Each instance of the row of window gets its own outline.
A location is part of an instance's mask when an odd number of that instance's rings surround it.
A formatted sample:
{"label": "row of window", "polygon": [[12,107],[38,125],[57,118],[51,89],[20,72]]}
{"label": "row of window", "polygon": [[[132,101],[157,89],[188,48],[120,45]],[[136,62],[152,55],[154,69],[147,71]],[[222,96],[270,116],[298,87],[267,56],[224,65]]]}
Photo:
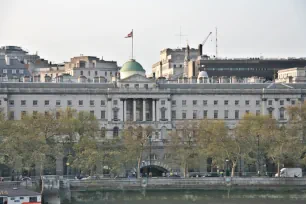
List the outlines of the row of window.
{"label": "row of window", "polygon": [[[98,71],[94,71],[94,75],[97,76],[98,76]],[[81,76],[84,75],[84,71],[80,71],[80,74]],[[88,71],[88,76],[92,75],[91,74],[91,71]],[[107,72],[105,72],[105,76],[107,76]],[[110,76],[112,76],[112,72],[110,72]],[[117,72],[115,72],[115,77],[117,74]]]}
{"label": "row of window", "polygon": [[[129,88],[130,87],[129,84],[121,84],[122,89],[124,87],[125,88]],[[140,85],[138,84],[134,84],[134,88],[137,89],[141,88],[140,87]],[[148,84],[144,84],[143,88],[148,89]]]}
{"label": "row of window", "polygon": [[[195,110],[193,112],[192,119],[198,119],[200,118],[199,113],[199,111]],[[240,113],[242,113],[238,110],[235,110],[234,113],[234,119],[240,119]],[[214,110],[213,113],[213,118],[216,119],[220,119],[219,116],[219,112],[218,110]],[[280,119],[284,119],[284,109],[280,109],[279,113],[279,117]],[[229,119],[229,110],[224,110],[224,119]],[[177,117],[176,112],[174,109],[172,112],[171,110],[171,115],[172,119],[176,119]],[[208,118],[208,110],[203,110],[203,117],[204,119]],[[187,111],[182,111],[182,119],[187,119]],[[268,113],[271,118],[273,115],[273,110],[268,110]],[[259,111],[261,110],[256,110],[255,114],[257,115],[255,116],[259,116],[261,112]],[[249,114],[250,112],[251,111],[247,110],[246,109],[245,114]]]}
{"label": "row of window", "polygon": [[[27,105],[27,101],[25,100],[20,100],[21,106],[25,106]],[[62,101],[60,100],[56,100],[56,106],[60,106],[62,105]],[[10,106],[14,106],[15,105],[15,101],[13,100],[9,100],[9,104]],[[38,106],[38,100],[33,100],[32,103],[33,106]],[[50,105],[50,100],[44,100],[44,105],[46,106]],[[72,100],[67,100],[67,106],[72,106],[73,104]],[[79,106],[83,106],[84,102],[83,100],[78,100],[78,104]],[[95,104],[95,100],[90,100],[89,103],[90,106],[94,106]],[[100,103],[101,106],[105,106],[106,103],[105,100],[101,100]],[[118,100],[113,100],[113,105],[118,105]],[[0,101],[0,106],[1,104],[1,99]]]}
{"label": "row of window", "polygon": [[[198,105],[198,100],[192,100],[192,104],[195,106],[196,105]],[[207,100],[203,100],[202,103],[204,106],[208,105],[208,101]],[[259,106],[261,104],[260,100],[255,100],[256,106]],[[187,100],[182,100],[182,105],[185,106],[187,105]],[[224,105],[229,105],[229,100],[224,100],[223,106]],[[213,105],[218,105],[219,103],[219,101],[218,100],[214,100],[213,103]],[[236,100],[234,101],[235,105],[239,105],[240,103],[240,101],[238,100]],[[250,100],[245,100],[245,105],[250,105]],[[273,100],[268,100],[268,105],[273,105]],[[172,100],[172,106],[176,106],[176,101],[174,100]],[[280,100],[279,103],[280,105],[284,105],[284,100]],[[295,100],[291,100],[291,104],[294,105],[295,105]],[[165,100],[162,100],[161,103],[163,105],[165,105]]]}
{"label": "row of window", "polygon": [[265,68],[204,68],[204,71],[210,70],[213,71],[256,71],[254,70],[259,71],[266,71],[269,69]]}
{"label": "row of window", "polygon": [[[19,74],[24,74],[24,70],[23,69],[17,70],[16,69],[12,69],[11,72],[12,70],[12,74],[16,74],[17,72],[18,71]],[[8,71],[7,69],[3,69],[2,71],[5,75],[6,73],[7,75]]]}

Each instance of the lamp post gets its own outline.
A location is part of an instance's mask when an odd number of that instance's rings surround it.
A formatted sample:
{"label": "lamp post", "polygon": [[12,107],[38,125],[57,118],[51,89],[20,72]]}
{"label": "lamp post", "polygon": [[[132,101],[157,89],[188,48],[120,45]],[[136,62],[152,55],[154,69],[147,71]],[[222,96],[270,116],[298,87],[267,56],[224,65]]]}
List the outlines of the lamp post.
{"label": "lamp post", "polygon": [[230,176],[227,174],[229,174],[228,165],[229,160],[227,158],[226,160],[226,176]]}
{"label": "lamp post", "polygon": [[149,175],[151,172],[151,158],[152,144],[152,139],[151,141],[152,137],[150,134],[149,139],[150,150],[149,153],[149,170],[147,176],[148,178],[149,176]]}
{"label": "lamp post", "polygon": [[260,171],[260,165],[259,150],[259,134],[257,134],[257,159],[258,173],[257,171],[258,175],[259,177]]}
{"label": "lamp post", "polygon": [[69,171],[69,167],[70,163],[68,162],[66,162],[67,170],[67,178],[68,180]]}

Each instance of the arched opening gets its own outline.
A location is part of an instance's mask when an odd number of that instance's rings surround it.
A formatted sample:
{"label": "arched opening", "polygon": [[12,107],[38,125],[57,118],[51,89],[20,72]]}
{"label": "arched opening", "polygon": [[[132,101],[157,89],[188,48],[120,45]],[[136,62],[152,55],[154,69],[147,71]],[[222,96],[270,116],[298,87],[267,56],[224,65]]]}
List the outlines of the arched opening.
{"label": "arched opening", "polygon": [[118,127],[114,127],[113,130],[113,138],[117,138],[119,134],[119,128]]}
{"label": "arched opening", "polygon": [[146,177],[149,173],[150,172],[152,173],[152,177],[161,177],[166,176],[166,175],[168,172],[168,170],[160,166],[156,165],[150,165],[146,166],[143,166],[140,170],[140,174],[141,172],[142,177]]}

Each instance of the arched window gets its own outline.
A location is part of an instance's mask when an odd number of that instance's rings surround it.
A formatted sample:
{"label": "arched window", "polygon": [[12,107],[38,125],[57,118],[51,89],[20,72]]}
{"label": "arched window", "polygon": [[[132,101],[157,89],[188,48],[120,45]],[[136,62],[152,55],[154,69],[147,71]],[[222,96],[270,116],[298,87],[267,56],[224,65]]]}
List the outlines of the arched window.
{"label": "arched window", "polygon": [[103,127],[101,129],[101,137],[104,138],[105,138],[106,134],[106,129],[107,128]]}
{"label": "arched window", "polygon": [[113,130],[113,138],[114,138],[118,137],[119,133],[119,128],[118,127],[114,127]]}

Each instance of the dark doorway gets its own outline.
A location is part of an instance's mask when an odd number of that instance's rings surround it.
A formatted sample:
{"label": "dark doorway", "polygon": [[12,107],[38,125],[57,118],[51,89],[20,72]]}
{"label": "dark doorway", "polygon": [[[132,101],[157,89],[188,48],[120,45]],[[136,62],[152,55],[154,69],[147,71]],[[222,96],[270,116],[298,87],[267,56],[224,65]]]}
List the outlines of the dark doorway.
{"label": "dark doorway", "polygon": [[140,174],[141,173],[143,177],[147,175],[150,172],[152,172],[152,177],[162,177],[164,172],[164,176],[168,172],[167,169],[166,169],[162,167],[153,165],[149,165],[149,166],[142,167],[140,170]]}

